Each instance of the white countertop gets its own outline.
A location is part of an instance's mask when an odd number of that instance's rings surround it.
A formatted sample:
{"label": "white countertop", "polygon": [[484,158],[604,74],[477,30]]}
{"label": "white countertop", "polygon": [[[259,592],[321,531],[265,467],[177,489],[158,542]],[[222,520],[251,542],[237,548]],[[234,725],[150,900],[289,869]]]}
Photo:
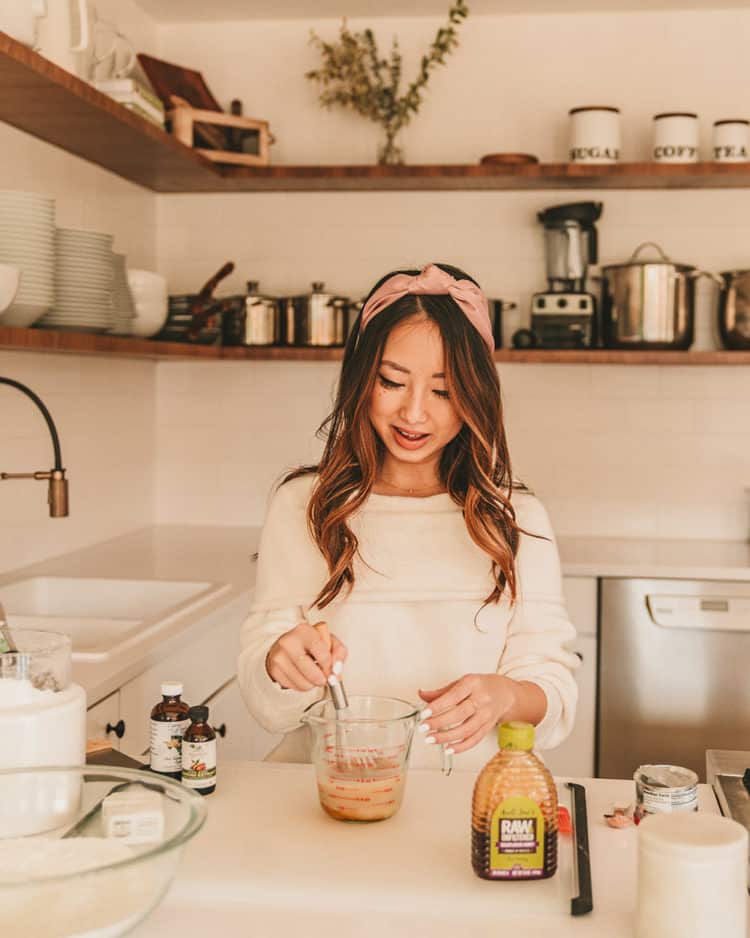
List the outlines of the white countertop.
{"label": "white countertop", "polygon": [[690,540],[560,537],[558,543],[564,575],[571,576],[664,578],[750,581],[750,543],[741,541]]}
{"label": "white countertop", "polygon": [[[218,765],[217,791],[208,797],[209,816],[203,831],[187,846],[174,884],[161,906],[133,933],[135,938],[155,938],[174,933],[203,933],[229,938],[282,938],[303,935],[307,938],[455,938],[456,934],[493,935],[500,926],[511,926],[513,936],[631,938],[636,900],[636,827],[614,830],[605,825],[603,814],[615,804],[633,803],[633,781],[583,780],[587,795],[594,912],[576,919],[569,914],[568,883],[557,883],[561,902],[541,903],[536,900],[554,880],[543,883],[491,883],[477,879],[470,867],[470,808],[475,772],[457,771],[449,778],[430,770],[410,770],[402,810],[389,820],[372,824],[349,824],[329,819],[318,806],[314,770],[310,765],[237,762]],[[717,814],[718,807],[710,786],[699,786],[699,809]]]}

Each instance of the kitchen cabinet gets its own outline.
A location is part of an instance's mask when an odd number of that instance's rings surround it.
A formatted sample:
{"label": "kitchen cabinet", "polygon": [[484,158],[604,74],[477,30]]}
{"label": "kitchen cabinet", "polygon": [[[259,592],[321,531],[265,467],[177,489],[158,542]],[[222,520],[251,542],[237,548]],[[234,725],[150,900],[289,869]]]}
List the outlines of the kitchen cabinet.
{"label": "kitchen cabinet", "polygon": [[544,754],[545,762],[555,776],[594,777],[595,747],[597,651],[598,585],[596,577],[563,577],[563,588],[569,616],[576,627],[578,634],[570,649],[579,657],[580,663],[576,676],[579,692],[576,721],[572,732],[562,745]]}
{"label": "kitchen cabinet", "polygon": [[246,760],[259,761],[281,740],[281,735],[273,735],[267,732],[257,724],[248,711],[240,691],[237,679],[233,678],[205,702],[209,707],[209,722],[215,729],[224,727],[224,736],[217,734],[217,760]]}
{"label": "kitchen cabinet", "polygon": [[120,707],[119,690],[111,694],[87,710],[86,719],[86,739],[108,739],[111,743],[113,749],[121,749],[121,740],[125,737],[126,727],[124,722],[120,723]]}
{"label": "kitchen cabinet", "polygon": [[[127,730],[119,748],[134,758],[139,758],[148,753],[150,742],[149,714],[151,709],[161,698],[161,684],[165,681],[180,681],[184,688],[182,699],[191,705],[202,704],[234,677],[239,649],[239,625],[237,619],[230,615],[217,622],[208,623],[198,638],[185,644],[176,652],[163,661],[150,667],[120,688],[120,718],[124,720]],[[212,725],[219,725],[212,713],[211,719]]]}

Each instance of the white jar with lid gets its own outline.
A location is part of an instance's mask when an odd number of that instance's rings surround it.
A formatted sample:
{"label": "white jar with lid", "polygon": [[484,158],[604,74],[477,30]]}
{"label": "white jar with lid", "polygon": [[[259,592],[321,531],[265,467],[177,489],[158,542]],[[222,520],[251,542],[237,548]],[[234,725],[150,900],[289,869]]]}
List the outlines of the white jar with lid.
{"label": "white jar with lid", "polygon": [[668,112],[655,115],[653,119],[654,127],[652,157],[655,162],[670,163],[688,163],[697,162],[699,158],[699,130],[697,114],[690,112]]}
{"label": "white jar with lid", "polygon": [[739,162],[748,162],[750,150],[750,121],[743,119],[723,119],[714,122],[712,140],[712,157],[714,161],[734,163]]}
{"label": "white jar with lid", "polygon": [[620,133],[620,113],[618,108],[609,106],[587,106],[574,108],[569,111],[570,124],[569,162],[595,164],[610,164],[618,162],[620,155],[621,140]]}
{"label": "white jar with lid", "polygon": [[[0,654],[0,738],[2,746],[0,769],[25,767],[83,765],[85,761],[86,733],[86,694],[81,686],[71,681],[71,640],[67,635],[11,626],[10,633],[17,650]],[[30,776],[16,775],[0,776],[0,837],[25,836],[54,828],[71,820],[78,808],[80,775],[62,772]]]}
{"label": "white jar with lid", "polygon": [[746,938],[747,894],[748,833],[742,825],[728,818],[708,813],[681,812],[648,816],[641,821],[638,830],[638,889],[636,938],[704,938],[715,935],[724,938]]}

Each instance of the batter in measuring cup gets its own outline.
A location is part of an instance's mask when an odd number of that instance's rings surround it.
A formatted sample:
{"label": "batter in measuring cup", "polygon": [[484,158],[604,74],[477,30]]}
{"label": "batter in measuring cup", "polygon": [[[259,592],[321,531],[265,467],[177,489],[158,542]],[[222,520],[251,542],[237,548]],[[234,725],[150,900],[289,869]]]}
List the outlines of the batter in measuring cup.
{"label": "batter in measuring cup", "polygon": [[[567,647],[576,634],[565,610],[558,553],[547,513],[536,497],[512,476],[487,300],[476,282],[458,268],[431,264],[421,270],[397,271],[380,279],[365,301],[346,347],[334,410],[322,426],[328,440],[319,464],[290,473],[273,494],[260,543],[254,603],[242,629],[238,679],[249,710],[269,732],[286,734],[268,759],[309,761],[309,737],[299,722],[305,708],[323,696],[328,677],[343,670],[348,694],[372,694],[422,701],[421,739],[456,752],[459,767],[481,767],[495,751],[494,730],[499,722],[522,721],[535,724],[538,748],[554,748],[569,734],[574,719],[577,691],[572,672],[578,661]],[[410,764],[438,767],[435,746],[415,745]],[[330,650],[310,623],[325,619],[333,636]]]}

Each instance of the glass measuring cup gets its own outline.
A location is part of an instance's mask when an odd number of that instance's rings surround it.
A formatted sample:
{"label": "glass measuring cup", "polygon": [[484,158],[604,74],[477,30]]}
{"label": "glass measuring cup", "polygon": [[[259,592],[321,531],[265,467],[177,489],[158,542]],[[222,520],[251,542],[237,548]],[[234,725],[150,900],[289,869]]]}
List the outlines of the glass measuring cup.
{"label": "glass measuring cup", "polygon": [[319,799],[323,810],[335,819],[364,822],[387,819],[398,811],[403,797],[410,748],[420,709],[412,703],[396,698],[369,696],[350,696],[346,715],[338,716],[331,700],[323,700],[309,706],[302,718],[312,734],[311,758],[316,770]]}

